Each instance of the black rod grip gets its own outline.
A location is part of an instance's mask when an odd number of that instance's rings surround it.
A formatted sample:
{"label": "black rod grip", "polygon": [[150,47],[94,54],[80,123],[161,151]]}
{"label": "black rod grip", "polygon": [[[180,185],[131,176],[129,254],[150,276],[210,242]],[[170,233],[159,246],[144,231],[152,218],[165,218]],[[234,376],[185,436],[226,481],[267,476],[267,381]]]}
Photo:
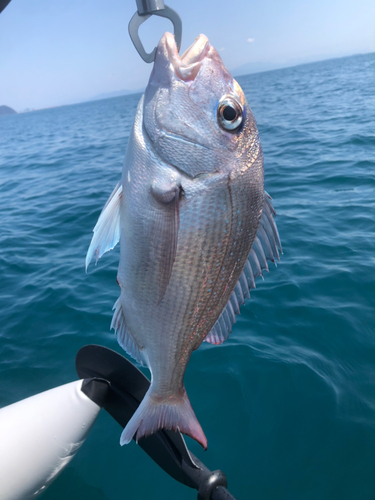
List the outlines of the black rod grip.
{"label": "black rod grip", "polygon": [[223,486],[219,486],[212,492],[211,496],[211,500],[236,500],[234,496]]}

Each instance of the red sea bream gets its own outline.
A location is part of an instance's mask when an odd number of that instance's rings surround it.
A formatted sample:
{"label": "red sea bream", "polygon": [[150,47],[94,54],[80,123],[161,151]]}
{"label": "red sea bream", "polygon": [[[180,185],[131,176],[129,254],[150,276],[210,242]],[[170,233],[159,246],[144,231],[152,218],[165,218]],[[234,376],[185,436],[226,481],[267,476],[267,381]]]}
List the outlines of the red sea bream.
{"label": "red sea bream", "polygon": [[155,61],[148,85],[138,107],[132,132],[130,136],[121,179],[100,215],[86,259],[86,267],[94,255],[98,258],[120,240],[120,261],[117,279],[121,292],[115,305],[112,326],[116,331],[119,343],[133,358],[149,367],[151,374],[151,385],[143,401],[122,433],[120,444],[149,435],[162,428],[179,430],[195,439],[206,449],[207,440],[191,406],[184,385],[184,374],[192,352],[204,341],[217,345],[227,338],[240,308],[258,276],[267,268],[267,259],[274,260],[281,248],[270,198],[264,191],[263,158],[256,123],[242,90],[224,66],[219,54],[204,35],[200,35],[189,49],[180,57],[177,51],[173,35],[166,33],[158,44]]}

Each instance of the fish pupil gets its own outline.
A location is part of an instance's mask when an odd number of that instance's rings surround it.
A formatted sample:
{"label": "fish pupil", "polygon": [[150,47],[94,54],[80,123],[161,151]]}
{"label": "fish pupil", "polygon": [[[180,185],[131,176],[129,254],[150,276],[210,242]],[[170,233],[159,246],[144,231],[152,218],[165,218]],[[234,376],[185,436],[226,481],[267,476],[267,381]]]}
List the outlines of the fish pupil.
{"label": "fish pupil", "polygon": [[228,121],[233,121],[236,117],[236,110],[231,106],[228,105],[224,107],[223,114],[223,118]]}

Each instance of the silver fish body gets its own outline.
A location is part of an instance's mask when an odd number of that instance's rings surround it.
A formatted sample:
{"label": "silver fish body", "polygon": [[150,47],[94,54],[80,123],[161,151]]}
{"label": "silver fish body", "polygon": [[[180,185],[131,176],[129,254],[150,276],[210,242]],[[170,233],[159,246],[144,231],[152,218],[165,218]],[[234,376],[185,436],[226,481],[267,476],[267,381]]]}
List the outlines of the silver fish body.
{"label": "silver fish body", "polygon": [[[205,340],[218,344],[228,335],[237,312],[256,275],[265,267],[260,260],[274,257],[280,245],[270,203],[265,201],[263,178],[263,157],[255,121],[241,89],[225,68],[218,54],[202,34],[182,57],[178,56],[172,34],[165,34],[159,44],[154,67],[149,83],[138,107],[126,154],[121,182],[116,188],[102,214],[102,225],[111,229],[105,237],[98,221],[88,256],[89,261],[95,252],[98,257],[115,244],[120,236],[121,254],[117,279],[122,291],[116,304],[112,325],[117,332],[119,342],[134,358],[148,366],[152,376],[150,389],[122,434],[121,443],[128,443],[136,433],[137,439],[155,432],[160,428],[177,429],[196,439],[206,449],[207,441],[191,407],[184,387],[183,378],[191,354]],[[254,264],[250,267],[249,255],[255,242],[265,251],[259,257],[253,249]],[[259,226],[264,233],[257,238]]]}

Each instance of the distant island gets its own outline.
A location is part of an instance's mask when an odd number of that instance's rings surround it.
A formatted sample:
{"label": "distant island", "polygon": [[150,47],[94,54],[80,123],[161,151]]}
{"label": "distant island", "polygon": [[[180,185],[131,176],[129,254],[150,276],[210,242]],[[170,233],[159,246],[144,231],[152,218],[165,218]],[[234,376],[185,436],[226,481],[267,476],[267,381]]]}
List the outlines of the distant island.
{"label": "distant island", "polygon": [[144,88],[130,90],[126,89],[98,94],[89,98],[82,102],[86,102],[100,100],[111,98],[118,97],[131,94],[143,93],[146,87],[142,87]]}
{"label": "distant island", "polygon": [[16,114],[17,112],[11,108],[7,106],[3,105],[1,105],[0,108],[0,116],[5,115]]}

